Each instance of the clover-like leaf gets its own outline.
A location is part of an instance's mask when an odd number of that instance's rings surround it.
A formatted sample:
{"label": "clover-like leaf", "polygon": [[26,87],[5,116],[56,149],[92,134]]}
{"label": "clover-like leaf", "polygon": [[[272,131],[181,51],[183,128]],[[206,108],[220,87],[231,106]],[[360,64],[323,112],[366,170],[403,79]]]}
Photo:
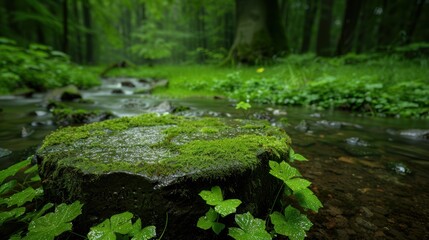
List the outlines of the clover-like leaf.
{"label": "clover-like leaf", "polygon": [[230,227],[228,235],[237,240],[271,240],[271,236],[265,229],[265,223],[263,220],[255,218],[248,212],[244,214],[235,214],[235,220],[237,224],[238,224],[240,228]]}
{"label": "clover-like leaf", "polygon": [[19,207],[26,203],[27,202],[32,201],[35,197],[43,195],[43,190],[42,188],[34,189],[32,187],[28,187],[22,191],[14,194],[5,200],[5,203],[7,203],[8,207],[15,205]]}
{"label": "clover-like leaf", "polygon": [[4,211],[0,212],[0,226],[5,222],[11,219],[16,218],[20,216],[25,213],[26,209],[25,207],[21,207],[19,208],[15,208],[9,211]]}
{"label": "clover-like leaf", "polygon": [[287,163],[284,161],[280,162],[280,163],[273,161],[269,161],[270,170],[270,174],[286,183],[286,181],[294,177],[298,177],[301,176],[301,175],[297,169],[292,167]]}
{"label": "clover-like leaf", "polygon": [[1,185],[0,188],[0,195],[6,193],[15,187],[17,182],[16,180],[12,180],[8,182]]}
{"label": "clover-like leaf", "polygon": [[147,240],[155,237],[156,235],[156,227],[154,226],[148,226],[144,228],[143,228],[138,234],[134,236],[131,240]]}
{"label": "clover-like leaf", "polygon": [[7,178],[16,174],[20,169],[29,164],[30,164],[31,160],[31,158],[29,158],[25,160],[15,164],[5,169],[0,171],[0,184]]}
{"label": "clover-like leaf", "polygon": [[210,208],[208,212],[205,215],[205,216],[200,217],[197,223],[197,227],[201,228],[202,229],[207,230],[211,228],[217,234],[219,234],[225,227],[225,225],[216,221],[218,217],[219,214],[212,208]]}
{"label": "clover-like leaf", "polygon": [[236,208],[242,203],[239,199],[229,199],[221,202],[217,205],[215,207],[215,211],[220,214],[221,214],[222,217],[224,217],[232,213],[236,212]]}
{"label": "clover-like leaf", "polygon": [[306,188],[299,191],[295,192],[294,193],[294,194],[298,200],[299,204],[304,208],[306,209],[310,209],[316,212],[318,212],[318,209],[322,207],[324,207],[323,206],[319,199],[314,194],[310,189]]}
{"label": "clover-like leaf", "polygon": [[279,234],[286,236],[292,240],[303,240],[306,236],[306,232],[311,228],[312,224],[310,220],[306,216],[302,214],[296,209],[289,205],[285,210],[284,215],[279,212],[275,212],[269,216],[274,226],[274,230]]}
{"label": "clover-like leaf", "polygon": [[70,231],[72,229],[72,225],[71,221],[81,214],[82,205],[79,201],[75,201],[75,202],[69,205],[63,203],[58,205],[53,213],[49,213],[41,217],[34,220],[29,224],[28,229],[29,231],[26,237],[22,238],[25,240],[37,240],[42,239],[46,240],[53,239],[61,234],[66,231]]}
{"label": "clover-like leaf", "polygon": [[294,192],[299,191],[306,188],[311,185],[311,182],[305,179],[301,178],[294,178],[290,179],[285,182],[288,187],[294,191]]}
{"label": "clover-like leaf", "polygon": [[208,205],[214,206],[218,204],[223,201],[222,191],[221,190],[219,186],[215,186],[211,188],[211,191],[209,191],[205,190],[201,191],[199,195],[205,200]]}
{"label": "clover-like leaf", "polygon": [[[110,219],[107,219],[98,225],[91,228],[88,234],[88,238],[92,240],[93,239],[116,239],[116,233],[125,234],[129,233],[134,234],[135,227],[138,227],[138,225],[134,226],[133,225],[131,220],[133,216],[133,214],[129,212],[125,212],[113,215]],[[141,228],[141,221],[140,226]]]}

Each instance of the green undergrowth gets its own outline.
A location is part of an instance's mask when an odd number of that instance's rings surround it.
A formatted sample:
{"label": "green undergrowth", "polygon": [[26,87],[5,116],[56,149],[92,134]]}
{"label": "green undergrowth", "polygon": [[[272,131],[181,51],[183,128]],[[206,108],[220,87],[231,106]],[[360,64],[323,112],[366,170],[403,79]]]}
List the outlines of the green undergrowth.
{"label": "green undergrowth", "polygon": [[88,88],[94,86],[99,85],[100,81],[98,77],[95,73],[88,71],[84,68],[72,63],[67,55],[61,52],[54,50],[50,47],[38,44],[31,44],[26,48],[18,46],[12,39],[0,38],[0,94],[18,93],[32,91],[45,91],[49,89],[70,85],[74,85],[80,88]]}
{"label": "green undergrowth", "polygon": [[[284,158],[289,148],[290,138],[280,129],[270,126],[268,122],[209,118],[187,118],[179,116],[167,115],[145,114],[135,117],[125,117],[86,125],[79,127],[68,127],[60,129],[46,137],[41,148],[38,152],[44,159],[44,163],[57,165],[57,171],[72,166],[85,172],[102,173],[117,171],[123,171],[137,173],[150,177],[159,178],[168,177],[175,174],[182,175],[189,175],[194,178],[228,175],[234,172],[240,172],[254,168],[260,164],[259,154],[265,154],[274,159]],[[127,147],[133,151],[150,148],[146,154],[139,155],[135,162],[128,159],[118,159],[118,153],[122,151],[120,147],[103,144],[114,139],[124,131],[128,129],[151,127],[159,126],[168,126],[162,130],[162,136],[155,144],[138,146],[138,139],[133,140],[135,145],[131,145]],[[154,162],[145,160],[149,153],[154,151],[168,152],[167,156]],[[86,157],[93,152],[99,152],[100,148],[109,153],[112,159]],[[65,147],[77,150],[61,151]],[[81,149],[81,141],[85,145],[85,149]],[[252,124],[253,128],[248,128],[249,124]],[[161,131],[154,128],[153,131]],[[119,137],[118,141],[124,137]]]}
{"label": "green undergrowth", "polygon": [[228,67],[188,65],[172,66],[137,67],[114,70],[108,74],[112,76],[120,76],[166,78],[170,80],[169,89],[157,89],[153,94],[171,97],[208,96],[223,95],[238,101],[246,101],[269,104],[307,106],[320,110],[327,109],[338,109],[362,113],[370,115],[421,118],[429,118],[429,62],[427,57],[414,54],[412,49],[404,48],[399,49],[391,54],[364,54],[360,55],[352,54],[336,58],[323,58],[312,55],[292,55],[287,58],[279,60],[275,65],[250,67],[246,66]]}

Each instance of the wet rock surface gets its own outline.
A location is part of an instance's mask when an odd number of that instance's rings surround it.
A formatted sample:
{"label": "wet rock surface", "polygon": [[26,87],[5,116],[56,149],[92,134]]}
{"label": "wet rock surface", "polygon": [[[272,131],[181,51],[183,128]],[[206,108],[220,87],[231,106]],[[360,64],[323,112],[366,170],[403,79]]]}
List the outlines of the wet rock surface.
{"label": "wet rock surface", "polygon": [[59,202],[79,200],[85,204],[78,228],[84,232],[85,228],[113,214],[128,210],[141,217],[145,224],[153,224],[162,229],[168,216],[168,226],[164,239],[205,239],[206,234],[213,235],[209,232],[190,227],[195,225],[199,217],[204,215],[208,208],[198,194],[202,190],[206,190],[217,184],[224,190],[225,198],[240,198],[243,202],[239,209],[242,212],[250,211],[257,216],[265,216],[280,184],[268,174],[268,160],[279,159],[273,152],[279,152],[282,159],[286,159],[290,139],[282,130],[270,126],[267,122],[259,121],[205,118],[187,118],[169,115],[161,116],[151,114],[130,118],[123,118],[87,125],[77,128],[67,128],[59,130],[46,138],[42,147],[37,153],[36,158],[38,162],[46,196],[50,201]]}

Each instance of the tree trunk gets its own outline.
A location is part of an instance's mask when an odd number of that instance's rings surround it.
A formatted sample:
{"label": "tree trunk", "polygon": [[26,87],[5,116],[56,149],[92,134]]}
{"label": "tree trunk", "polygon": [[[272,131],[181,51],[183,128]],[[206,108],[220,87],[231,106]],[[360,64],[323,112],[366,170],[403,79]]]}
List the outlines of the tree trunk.
{"label": "tree trunk", "polygon": [[[74,33],[76,38],[76,42],[74,47],[73,47],[75,54],[75,59],[78,63],[82,63],[83,61],[83,54],[82,43],[81,32],[78,27],[75,27],[75,29]],[[73,11],[75,24],[78,26],[81,24],[79,10],[79,0],[73,0]]]}
{"label": "tree trunk", "polygon": [[277,0],[236,0],[236,10],[237,24],[234,42],[231,48],[229,56],[227,60],[235,62],[236,61],[244,63],[253,64],[269,59],[271,59],[276,55],[283,54],[286,50],[286,40],[284,30],[280,20],[278,2]]}
{"label": "tree trunk", "polygon": [[406,38],[404,44],[408,44],[412,42],[412,38],[414,33],[419,19],[422,12],[423,6],[425,2],[424,0],[416,0],[414,6],[415,4],[411,17],[410,15],[410,20],[407,25],[406,32]]}
{"label": "tree trunk", "polygon": [[362,0],[347,0],[345,12],[342,29],[340,38],[337,45],[337,49],[336,54],[341,55],[348,53],[352,50],[353,43],[356,27],[362,4]]}
{"label": "tree trunk", "polygon": [[68,53],[68,0],[63,0],[62,3],[63,21],[63,40],[62,49],[64,53]]}
{"label": "tree trunk", "polygon": [[84,25],[86,29],[85,39],[86,41],[86,54],[85,59],[86,57],[86,63],[90,63],[88,64],[94,63],[94,54],[93,56],[94,48],[94,44],[92,30],[92,21],[89,0],[84,0],[83,3],[83,15]]}
{"label": "tree trunk", "polygon": [[332,16],[333,0],[322,0],[321,3],[321,10],[319,20],[316,51],[318,56],[329,56],[332,54],[331,49],[331,32]]}
{"label": "tree trunk", "polygon": [[307,6],[305,14],[304,28],[303,31],[303,40],[301,48],[301,52],[304,53],[308,52],[310,47],[312,32],[314,21],[316,16],[317,8],[317,3],[313,0],[307,0]]}

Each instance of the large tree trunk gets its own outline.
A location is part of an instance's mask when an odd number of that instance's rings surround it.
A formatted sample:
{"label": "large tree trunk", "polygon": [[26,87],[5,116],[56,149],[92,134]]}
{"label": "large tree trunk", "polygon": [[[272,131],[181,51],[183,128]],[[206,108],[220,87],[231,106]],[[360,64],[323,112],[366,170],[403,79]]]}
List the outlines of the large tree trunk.
{"label": "large tree trunk", "polygon": [[404,42],[404,44],[408,44],[412,42],[412,38],[414,34],[417,24],[419,21],[420,16],[422,12],[423,6],[425,2],[424,0],[418,0],[414,2],[414,6],[415,5],[413,10],[406,28],[406,38]]}
{"label": "large tree trunk", "polygon": [[320,5],[321,10],[319,20],[316,51],[318,56],[329,56],[332,54],[331,49],[331,34],[332,14],[333,0],[322,0],[321,3],[321,7]]}
{"label": "large tree trunk", "polygon": [[351,51],[352,49],[354,37],[359,15],[360,15],[360,11],[362,4],[362,0],[347,0],[346,7],[343,24],[340,38],[338,42],[336,54],[341,55],[345,54]]}
{"label": "large tree trunk", "polygon": [[251,64],[254,64],[269,59],[277,55],[283,54],[286,50],[286,40],[284,30],[280,20],[278,2],[277,0],[236,0],[236,10],[237,24],[235,38],[229,54],[228,60]]}
{"label": "large tree trunk", "polygon": [[318,3],[313,0],[307,0],[306,7],[305,17],[303,33],[303,40],[301,48],[301,52],[304,53],[308,52],[310,48],[311,39],[313,26],[316,15],[317,9],[317,4]]}
{"label": "large tree trunk", "polygon": [[69,46],[68,39],[68,0],[63,0],[62,4],[63,20],[63,37],[62,48],[63,52],[68,53],[68,44]]}
{"label": "large tree trunk", "polygon": [[94,54],[93,56],[94,48],[94,44],[92,30],[92,22],[90,5],[89,0],[84,0],[82,10],[83,8],[83,15],[84,25],[86,29],[85,39],[86,41],[86,63],[90,63],[88,64],[94,63]]}

